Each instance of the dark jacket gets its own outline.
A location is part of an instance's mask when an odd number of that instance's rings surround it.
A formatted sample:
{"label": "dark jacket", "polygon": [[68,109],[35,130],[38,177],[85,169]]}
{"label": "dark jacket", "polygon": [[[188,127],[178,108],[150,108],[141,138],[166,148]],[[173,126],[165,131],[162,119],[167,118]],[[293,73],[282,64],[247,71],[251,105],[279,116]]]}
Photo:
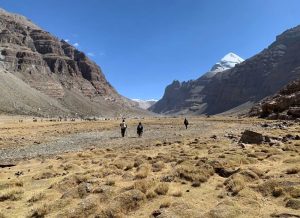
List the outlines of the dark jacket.
{"label": "dark jacket", "polygon": [[143,125],[141,124],[140,123],[137,127],[137,132],[143,132]]}

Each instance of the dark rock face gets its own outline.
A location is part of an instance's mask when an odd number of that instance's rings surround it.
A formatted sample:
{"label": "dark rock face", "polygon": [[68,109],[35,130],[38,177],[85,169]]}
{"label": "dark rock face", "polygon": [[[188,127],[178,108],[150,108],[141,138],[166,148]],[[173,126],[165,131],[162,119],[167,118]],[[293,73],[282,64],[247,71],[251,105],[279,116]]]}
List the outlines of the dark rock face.
{"label": "dark rock face", "polygon": [[288,30],[277,37],[275,42],[258,54],[251,58],[237,65],[233,68],[219,73],[210,78],[202,77],[197,80],[191,81],[184,83],[174,83],[167,87],[163,98],[154,105],[151,110],[158,113],[175,114],[216,114],[224,112],[249,102],[257,102],[268,96],[272,95],[278,91],[284,86],[290,82],[300,78],[300,25],[295,28]]}
{"label": "dark rock face", "polygon": [[[63,112],[84,114],[111,113],[113,109],[121,109],[123,106],[128,111],[134,108],[134,103],[118,94],[115,90],[107,81],[100,68],[84,54],[66,42],[55,37],[40,28],[24,17],[9,13],[1,9],[0,12],[0,71],[11,73],[28,84],[33,88],[54,99],[64,108]],[[26,102],[26,104],[30,106],[30,102]],[[21,100],[15,99],[16,103]],[[40,107],[46,107],[44,104]]]}
{"label": "dark rock face", "polygon": [[274,96],[268,97],[257,104],[251,109],[250,114],[252,116],[259,116],[264,118],[275,119],[285,119],[289,120],[293,119],[300,118],[300,79],[292,82],[285,87],[276,94]]}

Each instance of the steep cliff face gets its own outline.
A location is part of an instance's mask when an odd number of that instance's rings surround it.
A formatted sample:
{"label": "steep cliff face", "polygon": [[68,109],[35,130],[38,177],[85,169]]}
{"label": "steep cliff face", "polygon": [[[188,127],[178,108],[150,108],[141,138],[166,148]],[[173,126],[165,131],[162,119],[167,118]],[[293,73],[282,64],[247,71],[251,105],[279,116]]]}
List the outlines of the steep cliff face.
{"label": "steep cliff face", "polygon": [[[235,66],[234,68],[217,73],[205,81],[205,85],[203,87],[203,77],[198,80],[189,82],[188,88],[186,85],[184,99],[174,101],[174,106],[165,110],[165,107],[159,107],[166,101],[165,97],[152,108],[156,112],[178,113],[209,114],[215,114],[224,112],[231,109],[250,102],[254,103],[259,101],[267,96],[274,94],[287,84],[292,81],[300,78],[300,25],[279,35],[274,43],[260,53],[249,59]],[[172,93],[168,93],[168,96],[172,96]],[[196,100],[192,96],[198,96]]]}
{"label": "steep cliff face", "polygon": [[[100,68],[84,54],[68,43],[53,36],[34,24],[26,18],[22,16],[9,13],[0,9],[0,70],[3,72],[9,72],[26,83],[31,87],[52,98],[63,108],[62,113],[66,111],[70,113],[89,114],[110,114],[114,111],[117,114],[122,113],[122,109],[129,111],[135,111],[136,109],[133,102],[119,95],[106,79]],[[28,106],[32,106],[27,101]],[[50,111],[43,107],[45,111]],[[119,112],[115,111],[119,109]]]}

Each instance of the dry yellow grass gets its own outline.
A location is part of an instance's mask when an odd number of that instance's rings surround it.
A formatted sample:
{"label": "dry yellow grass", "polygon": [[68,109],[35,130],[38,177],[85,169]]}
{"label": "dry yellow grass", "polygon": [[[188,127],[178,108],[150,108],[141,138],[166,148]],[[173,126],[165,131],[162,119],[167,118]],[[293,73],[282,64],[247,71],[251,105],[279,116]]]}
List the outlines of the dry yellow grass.
{"label": "dry yellow grass", "polygon": [[[157,215],[164,217],[268,217],[272,214],[292,214],[300,216],[296,200],[300,198],[299,169],[300,160],[299,158],[300,146],[296,146],[297,141],[290,141],[279,147],[265,144],[240,148],[237,143],[224,135],[228,133],[239,136],[243,129],[253,129],[267,135],[278,137],[299,132],[300,128],[296,124],[285,129],[267,129],[259,127],[260,120],[250,119],[216,118],[190,118],[191,128],[186,131],[182,126],[182,119],[162,118],[143,120],[144,125],[150,129],[156,129],[162,135],[154,135],[146,139],[130,137],[115,140],[118,144],[114,147],[102,147],[102,142],[93,141],[93,149],[88,148],[83,151],[68,153],[19,161],[16,166],[0,170],[0,217],[146,217]],[[36,140],[50,141],[69,134],[86,132],[118,129],[118,121],[81,122],[69,123],[33,123],[29,121],[19,124],[12,121],[0,127],[0,137],[4,137],[4,142],[25,136],[30,138],[28,142],[13,143],[9,146],[24,146]],[[237,171],[231,175],[222,177],[215,172],[221,168],[229,172]],[[128,120],[129,125],[134,126],[137,120]],[[212,139],[211,135],[217,135],[217,139]],[[22,175],[15,175],[21,171]],[[143,137],[147,137],[147,131]]]}

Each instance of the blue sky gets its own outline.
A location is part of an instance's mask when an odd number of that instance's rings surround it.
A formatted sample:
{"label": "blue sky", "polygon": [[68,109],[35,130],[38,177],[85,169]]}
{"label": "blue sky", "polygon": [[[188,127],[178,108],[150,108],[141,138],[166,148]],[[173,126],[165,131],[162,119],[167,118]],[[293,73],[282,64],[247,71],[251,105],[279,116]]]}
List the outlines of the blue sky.
{"label": "blue sky", "polygon": [[0,0],[0,7],[11,12],[23,14],[44,29],[62,39],[68,39],[70,43],[77,45],[79,50],[86,52],[102,69],[110,83],[123,95],[130,98],[151,99],[159,99],[163,95],[165,87],[176,79],[182,81],[197,78],[211,68],[211,66],[229,52],[233,52],[245,59],[250,57],[267,47],[270,43],[274,41],[276,36],[287,29],[300,24],[300,0],[83,0]]}

